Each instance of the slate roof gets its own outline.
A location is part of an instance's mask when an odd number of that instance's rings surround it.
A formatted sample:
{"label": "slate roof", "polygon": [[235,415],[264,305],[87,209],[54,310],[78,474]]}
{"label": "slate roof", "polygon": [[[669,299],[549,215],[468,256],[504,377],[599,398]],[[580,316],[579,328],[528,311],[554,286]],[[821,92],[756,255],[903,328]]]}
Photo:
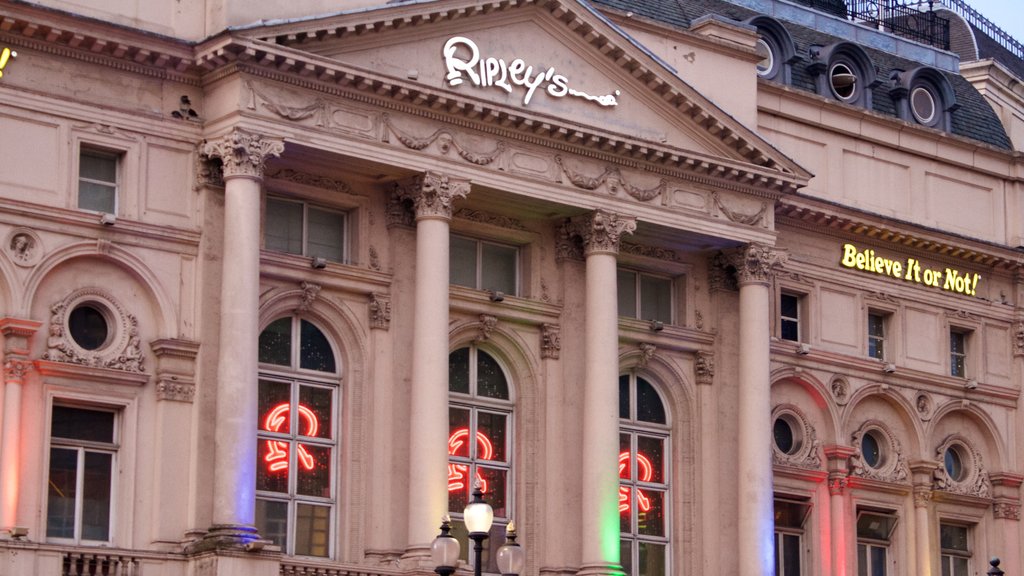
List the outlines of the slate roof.
{"label": "slate roof", "polygon": [[[645,18],[687,30],[693,21],[708,14],[715,14],[739,21],[745,20],[760,13],[722,0],[590,0],[593,5],[623,12],[630,12]],[[1012,144],[1000,120],[983,96],[961,76],[946,72],[941,72],[949,79],[960,108],[952,113],[952,133],[1006,150],[1012,150]],[[792,65],[792,87],[815,93],[813,78],[806,69],[809,63],[808,48],[813,44],[825,46],[844,39],[786,21],[781,21],[794,40],[797,55],[802,59]],[[873,91],[873,110],[878,113],[896,117],[895,104],[889,93],[891,86],[888,80],[893,70],[910,70],[921,65],[916,62],[868,47],[863,47],[877,69],[877,78],[883,81]],[[837,101],[835,105],[846,105]]]}
{"label": "slate roof", "polygon": [[978,53],[979,59],[986,59],[991,58],[1004,65],[1019,78],[1024,79],[1024,61],[1017,57],[1009,50],[997,41],[988,35],[981,29],[971,24],[969,24],[974,34],[978,49]]}

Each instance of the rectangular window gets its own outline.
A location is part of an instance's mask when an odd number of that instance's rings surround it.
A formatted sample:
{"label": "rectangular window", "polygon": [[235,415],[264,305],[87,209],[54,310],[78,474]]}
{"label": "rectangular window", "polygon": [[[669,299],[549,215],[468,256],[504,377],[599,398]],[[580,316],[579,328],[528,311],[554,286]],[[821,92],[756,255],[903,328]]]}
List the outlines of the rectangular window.
{"label": "rectangular window", "polygon": [[344,212],[316,207],[303,202],[268,197],[266,204],[264,242],[266,249],[311,257],[319,257],[335,262],[346,262],[346,238],[347,216]]}
{"label": "rectangular window", "polygon": [[956,377],[966,377],[967,335],[965,331],[957,329],[951,329],[950,334],[950,375]]}
{"label": "rectangular window", "polygon": [[801,298],[795,294],[782,293],[780,296],[780,319],[779,326],[781,339],[797,342],[801,342],[800,317],[800,312]]}
{"label": "rectangular window", "polygon": [[897,522],[897,517],[890,513],[870,511],[859,511],[857,521],[857,550],[858,576],[887,576],[890,557],[891,538]]}
{"label": "rectangular window", "polygon": [[117,205],[119,162],[120,156],[116,153],[81,147],[79,155],[78,205],[79,209],[115,214]]}
{"label": "rectangular window", "polygon": [[673,282],[671,278],[661,277],[625,269],[618,269],[617,274],[617,283],[619,316],[634,318],[642,320],[654,320],[668,324],[672,324]]}
{"label": "rectangular window", "polygon": [[775,529],[775,575],[780,576],[802,576],[802,540],[804,532],[804,525],[810,511],[810,504],[805,500],[786,498],[775,498],[774,503]]}
{"label": "rectangular window", "polygon": [[513,295],[518,295],[518,277],[519,249],[516,247],[457,236],[450,236],[450,284]]}
{"label": "rectangular window", "polygon": [[969,544],[969,528],[963,525],[945,524],[940,524],[941,572],[942,576],[969,576],[969,563],[971,555]]}
{"label": "rectangular window", "polygon": [[52,412],[48,478],[46,528],[47,538],[79,543],[107,543],[111,538],[112,496],[117,449],[116,414],[112,411],[54,405]]}
{"label": "rectangular window", "polygon": [[868,356],[883,361],[886,357],[886,351],[885,347],[886,339],[886,315],[876,312],[869,312],[868,317]]}

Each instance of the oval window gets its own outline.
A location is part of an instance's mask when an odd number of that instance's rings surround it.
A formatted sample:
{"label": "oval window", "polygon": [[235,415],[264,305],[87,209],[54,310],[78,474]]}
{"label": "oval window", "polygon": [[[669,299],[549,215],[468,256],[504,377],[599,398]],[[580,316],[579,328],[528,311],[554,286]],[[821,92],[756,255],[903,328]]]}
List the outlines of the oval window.
{"label": "oval window", "polygon": [[931,125],[936,117],[936,105],[934,96],[930,90],[926,87],[918,86],[911,91],[910,99],[911,111],[915,119],[920,123],[926,125]]}
{"label": "oval window", "polygon": [[780,417],[775,420],[773,427],[773,436],[775,445],[783,454],[792,454],[796,449],[796,438],[791,424],[785,419]]}
{"label": "oval window", "polygon": [[945,450],[944,459],[944,466],[947,474],[954,482],[961,482],[964,478],[964,471],[963,460],[959,451],[956,446],[951,446]]}
{"label": "oval window", "polygon": [[756,63],[757,74],[762,77],[766,77],[772,74],[774,67],[774,52],[771,45],[762,37],[758,39],[755,48],[757,55],[762,59]]}
{"label": "oval window", "polygon": [[876,435],[872,432],[868,432],[863,435],[861,445],[861,450],[864,463],[872,468],[878,468],[882,462],[881,446]]}
{"label": "oval window", "polygon": [[75,307],[68,316],[68,327],[70,335],[76,344],[84,350],[93,351],[101,348],[108,343],[110,335],[109,325],[107,316],[95,303],[85,303]]}
{"label": "oval window", "polygon": [[857,77],[852,68],[846,64],[841,62],[833,65],[829,72],[829,81],[831,90],[836,97],[843,101],[848,101],[853,100],[856,95],[857,81]]}

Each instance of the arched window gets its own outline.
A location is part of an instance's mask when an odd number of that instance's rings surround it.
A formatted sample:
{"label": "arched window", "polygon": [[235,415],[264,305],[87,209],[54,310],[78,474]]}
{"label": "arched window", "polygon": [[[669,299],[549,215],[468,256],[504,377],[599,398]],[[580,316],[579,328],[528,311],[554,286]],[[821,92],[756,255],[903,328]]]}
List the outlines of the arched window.
{"label": "arched window", "polygon": [[481,481],[484,498],[494,511],[494,519],[484,556],[484,571],[497,573],[496,551],[505,541],[503,533],[508,523],[512,506],[512,401],[508,379],[503,369],[493,356],[473,345],[453,351],[449,357],[449,407],[448,474],[449,510],[453,520],[453,534],[461,541],[463,560],[467,560],[469,547],[465,528],[461,521],[462,512],[470,499],[475,480]]}
{"label": "arched window", "polygon": [[669,574],[671,570],[669,544],[669,513],[670,461],[668,413],[659,393],[651,383],[632,372],[619,377],[620,446],[619,465],[620,482],[619,500],[621,543],[621,562],[626,574]]}
{"label": "arched window", "polygon": [[325,334],[310,321],[296,317],[275,319],[259,336],[259,356],[260,368],[258,409],[259,413],[257,474],[256,525],[261,536],[271,540],[287,554],[304,556],[331,557],[336,497],[337,424],[339,376],[334,352]]}

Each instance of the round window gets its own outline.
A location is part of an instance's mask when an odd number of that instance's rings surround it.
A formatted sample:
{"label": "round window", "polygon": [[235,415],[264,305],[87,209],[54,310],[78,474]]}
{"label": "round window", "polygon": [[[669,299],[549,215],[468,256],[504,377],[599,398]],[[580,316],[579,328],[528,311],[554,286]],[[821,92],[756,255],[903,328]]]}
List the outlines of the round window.
{"label": "round window", "polygon": [[762,37],[757,40],[755,49],[757,54],[761,59],[756,65],[757,73],[759,76],[766,77],[772,74],[774,67],[774,52],[771,45]]}
{"label": "round window", "polygon": [[848,101],[853,100],[857,93],[857,77],[851,67],[844,63],[840,62],[833,65],[829,72],[829,81],[831,90],[836,97],[843,101]]}
{"label": "round window", "polygon": [[78,346],[89,351],[100,349],[108,343],[111,333],[107,316],[101,308],[94,303],[84,303],[75,307],[68,316],[68,328],[71,337]]}
{"label": "round window", "polygon": [[965,473],[963,462],[960,451],[956,446],[951,446],[946,449],[944,456],[944,464],[945,470],[950,479],[956,482],[960,482],[964,479]]}
{"label": "round window", "polygon": [[796,440],[793,428],[790,423],[785,419],[780,417],[775,419],[773,426],[773,436],[775,445],[783,454],[792,454],[796,449]]}
{"label": "round window", "polygon": [[921,86],[917,86],[911,92],[910,99],[911,111],[915,119],[920,123],[926,125],[931,125],[935,119],[936,115],[936,104],[934,96],[928,88]]}
{"label": "round window", "polygon": [[864,463],[872,468],[877,468],[881,466],[882,460],[881,445],[875,432],[868,432],[863,435],[861,443],[861,450]]}

